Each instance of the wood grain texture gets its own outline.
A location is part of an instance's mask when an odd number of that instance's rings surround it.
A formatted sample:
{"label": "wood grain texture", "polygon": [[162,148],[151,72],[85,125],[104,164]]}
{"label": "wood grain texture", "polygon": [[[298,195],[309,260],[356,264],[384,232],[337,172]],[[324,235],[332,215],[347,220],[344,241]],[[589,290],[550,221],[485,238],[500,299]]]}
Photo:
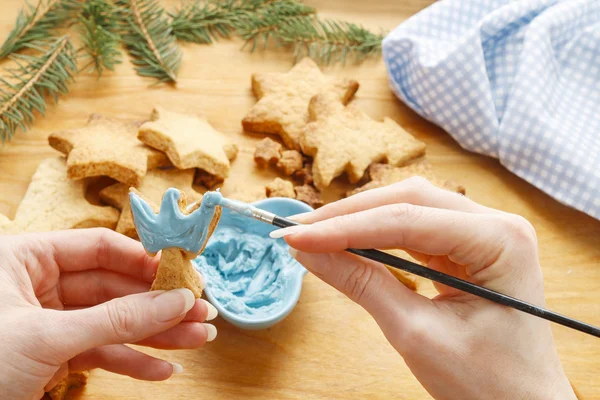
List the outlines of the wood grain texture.
{"label": "wood grain texture", "polygon": [[[93,371],[82,399],[130,399],[147,398],[170,399],[268,398],[289,399],[312,398],[370,398],[430,399],[366,312],[309,274],[305,279],[299,304],[288,318],[270,330],[246,333],[217,319],[219,334],[216,341],[196,351],[147,351],[152,354],[183,365],[186,372],[165,382],[156,383],[142,382],[100,371]],[[137,77],[128,61],[99,80],[93,75],[81,74],[69,95],[57,106],[50,106],[46,118],[38,120],[31,132],[17,134],[14,140],[0,149],[0,212],[12,217],[40,160],[57,153],[46,144],[48,133],[82,125],[92,111],[112,116],[147,117],[155,104],[186,113],[203,112],[216,128],[226,133],[237,142],[241,150],[227,183],[229,189],[260,190],[276,176],[276,172],[256,170],[252,157],[253,149],[260,136],[242,133],[240,121],[255,101],[250,89],[251,72],[287,71],[293,63],[288,52],[249,53],[239,51],[241,42],[226,41],[212,46],[182,45],[184,56],[177,87],[164,86],[148,87],[153,81]],[[506,171],[496,160],[465,152],[443,131],[423,120],[394,98],[388,87],[383,62],[377,60],[358,66],[329,68],[325,71],[358,80],[362,84],[355,101],[373,118],[391,117],[428,146],[428,158],[441,178],[454,180],[466,186],[470,197],[485,205],[521,215],[530,220],[537,230],[548,304],[551,309],[600,326],[600,222],[563,206],[522,180]],[[600,348],[598,340],[554,325],[553,330],[567,374],[584,399],[600,399]],[[434,1],[430,0],[310,1],[324,16],[341,18],[361,23],[370,28],[392,29],[399,23]],[[0,16],[0,39],[7,35],[22,4],[22,0],[3,0]],[[330,201],[338,198],[348,188],[339,178],[325,196]],[[433,294],[430,284],[422,284],[422,293]],[[180,1],[163,1],[167,7],[174,7]]]}

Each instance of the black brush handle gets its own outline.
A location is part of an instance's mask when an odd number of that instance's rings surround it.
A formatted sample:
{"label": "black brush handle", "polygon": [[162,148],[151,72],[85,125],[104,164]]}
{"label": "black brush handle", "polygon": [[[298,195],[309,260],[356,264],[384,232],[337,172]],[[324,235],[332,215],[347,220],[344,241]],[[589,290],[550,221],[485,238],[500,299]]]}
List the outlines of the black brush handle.
{"label": "black brush handle", "polygon": [[[600,328],[565,316],[538,306],[532,304],[452,276],[409,261],[375,249],[360,249],[348,248],[346,251],[374,261],[379,262],[394,268],[408,272],[462,291],[526,313],[576,330],[596,337],[600,337]],[[282,228],[298,225],[300,223],[276,215],[273,220],[272,225]]]}

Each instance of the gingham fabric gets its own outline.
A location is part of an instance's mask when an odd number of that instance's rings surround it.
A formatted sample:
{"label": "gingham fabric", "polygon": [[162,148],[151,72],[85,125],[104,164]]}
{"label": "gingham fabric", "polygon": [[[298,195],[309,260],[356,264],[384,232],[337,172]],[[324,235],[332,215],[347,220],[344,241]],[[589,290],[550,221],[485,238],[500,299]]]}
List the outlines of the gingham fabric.
{"label": "gingham fabric", "polygon": [[560,201],[600,220],[600,0],[441,0],[403,23],[383,40],[383,51],[392,89],[400,99],[422,116],[443,128],[465,149],[498,158],[506,168]]}

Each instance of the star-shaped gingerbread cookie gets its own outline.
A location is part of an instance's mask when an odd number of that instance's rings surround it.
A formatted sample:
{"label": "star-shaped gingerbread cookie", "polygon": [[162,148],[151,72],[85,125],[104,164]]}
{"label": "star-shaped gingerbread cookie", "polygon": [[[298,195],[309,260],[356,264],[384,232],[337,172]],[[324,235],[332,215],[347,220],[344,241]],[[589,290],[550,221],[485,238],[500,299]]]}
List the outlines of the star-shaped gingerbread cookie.
{"label": "star-shaped gingerbread cookie", "polygon": [[228,141],[224,134],[214,129],[205,118],[168,111],[160,107],[155,107],[151,115],[151,121],[145,123],[140,127],[138,136],[140,140],[149,146],[165,152],[173,164],[180,169],[198,168],[218,177],[223,178],[227,177],[231,166],[230,161],[234,159],[237,154],[238,149],[236,145]]}
{"label": "star-shaped gingerbread cookie", "polygon": [[67,174],[70,179],[80,179],[95,176],[108,176],[118,181],[134,186],[138,185],[148,169],[156,167],[169,165],[168,160],[164,154],[146,146],[136,138],[141,121],[130,121],[105,117],[94,113],[89,119],[87,125],[81,128],[54,133],[49,136],[49,144],[54,148],[67,156]]}
{"label": "star-shaped gingerbread cookie", "polygon": [[316,64],[309,58],[304,58],[287,73],[276,73],[256,74],[252,75],[252,88],[255,95],[259,100],[252,108],[242,122],[243,128],[248,131],[261,132],[280,135],[285,145],[291,149],[300,150],[299,139],[308,121],[308,105],[311,98],[320,92],[330,93],[336,100],[346,104],[358,89],[359,85],[356,81],[324,76]]}
{"label": "star-shaped gingerbread cookie", "polygon": [[306,154],[315,158],[312,168],[314,183],[318,189],[322,190],[328,186],[334,178],[346,172],[351,183],[356,183],[361,179],[365,171],[371,163],[385,161],[392,166],[401,166],[425,153],[425,144],[417,140],[389,118],[385,118],[383,122],[374,121],[368,116],[351,105],[346,107],[340,102],[334,102],[330,95],[321,93],[311,100],[309,108],[312,122],[307,125],[301,140],[302,151]]}
{"label": "star-shaped gingerbread cookie", "polygon": [[83,180],[74,181],[67,178],[67,168],[64,158],[56,157],[42,161],[35,172],[25,195],[17,210],[13,222],[3,216],[0,220],[0,234],[13,234],[25,232],[43,232],[66,229],[96,227],[107,227],[113,229],[119,217],[119,211],[111,207],[93,205],[86,200],[85,196],[87,181]]}
{"label": "star-shaped gingerbread cookie", "polygon": [[371,181],[366,184],[347,193],[348,196],[368,190],[383,187],[416,176],[420,176],[428,180],[433,184],[441,188],[463,194],[467,193],[463,186],[448,180],[442,180],[436,177],[432,170],[431,165],[424,160],[417,163],[402,167],[394,167],[388,164],[372,164],[368,170]]}
{"label": "star-shaped gingerbread cookie", "polygon": [[[194,177],[194,169],[182,170],[172,168],[170,169],[156,169],[149,171],[137,188],[139,192],[152,202],[156,203],[160,203],[163,195],[168,188],[173,187],[183,191],[190,202],[198,201],[202,198],[201,194],[192,189],[192,185]],[[121,210],[121,214],[116,227],[116,231],[130,237],[137,239],[137,232],[134,223],[128,196],[129,186],[121,183],[117,183],[100,190],[100,198],[106,203]]]}

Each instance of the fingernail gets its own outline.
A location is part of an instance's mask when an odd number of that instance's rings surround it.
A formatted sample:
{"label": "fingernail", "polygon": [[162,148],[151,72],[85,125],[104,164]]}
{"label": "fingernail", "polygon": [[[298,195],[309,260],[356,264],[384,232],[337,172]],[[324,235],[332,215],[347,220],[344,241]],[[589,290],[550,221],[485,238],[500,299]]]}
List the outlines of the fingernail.
{"label": "fingernail", "polygon": [[207,330],[207,337],[206,341],[209,342],[213,341],[216,338],[217,334],[217,330],[215,326],[211,324],[203,324]]}
{"label": "fingernail", "polygon": [[172,363],[171,361],[170,365],[171,364],[173,369],[172,374],[174,375],[181,374],[183,373],[183,369],[182,365],[176,363]]}
{"label": "fingernail", "polygon": [[210,303],[207,301],[203,299],[200,300],[205,303],[207,307],[208,311],[206,319],[206,321],[210,321],[214,319],[218,316],[218,312],[216,308]]}
{"label": "fingernail", "polygon": [[188,312],[195,305],[195,298],[193,293],[189,289],[181,288],[165,292],[153,298],[153,302],[155,305],[156,319],[160,322],[166,322],[178,317]]}
{"label": "fingernail", "polygon": [[195,270],[195,271],[199,278],[201,289],[203,291],[206,286],[205,281],[203,275],[197,270]]}
{"label": "fingernail", "polygon": [[277,239],[291,234],[300,232],[307,229],[307,225],[295,225],[297,226],[292,226],[272,231],[269,235],[272,238]]}
{"label": "fingernail", "polygon": [[301,221],[303,218],[312,213],[312,210],[311,212],[307,212],[293,215],[286,218],[296,221]]}
{"label": "fingernail", "polygon": [[294,248],[290,247],[289,250],[289,254],[295,259],[296,259],[298,251]]}

